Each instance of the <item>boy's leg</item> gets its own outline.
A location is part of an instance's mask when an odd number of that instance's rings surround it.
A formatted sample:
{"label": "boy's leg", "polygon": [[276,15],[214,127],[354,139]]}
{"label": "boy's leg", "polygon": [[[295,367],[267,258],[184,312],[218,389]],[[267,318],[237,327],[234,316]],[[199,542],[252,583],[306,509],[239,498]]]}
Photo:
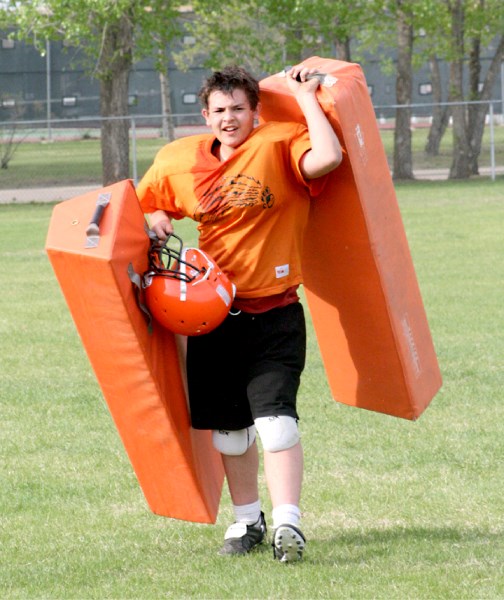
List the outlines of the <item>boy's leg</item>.
{"label": "boy's leg", "polygon": [[223,462],[234,510],[236,522],[226,530],[224,546],[220,549],[220,555],[234,555],[245,554],[262,542],[266,533],[266,526],[263,513],[261,511],[258,490],[258,476],[259,460],[257,446],[255,441],[243,455],[222,455]]}
{"label": "boy's leg", "polygon": [[303,474],[303,452],[301,442],[285,450],[277,452],[264,452],[264,468],[269,492],[272,503],[274,509],[282,505],[288,504],[299,506]]}
{"label": "boy's leg", "polygon": [[248,393],[255,425],[264,449],[264,467],[268,489],[273,507],[273,520],[275,556],[284,562],[301,559],[306,539],[298,528],[301,514],[299,506],[303,476],[303,451],[297,426],[296,398],[301,374],[304,368],[306,347],[306,331],[302,305],[296,303],[265,313],[258,321],[262,323],[261,342],[262,353],[255,369],[254,377],[249,382]]}
{"label": "boy's leg", "polygon": [[303,475],[303,452],[301,442],[285,450],[278,452],[264,452],[264,467],[269,491],[273,506],[273,545],[274,557],[283,562],[291,562],[301,559],[306,541],[304,536],[299,528],[300,514],[299,506]]}
{"label": "boy's leg", "polygon": [[257,445],[255,441],[244,454],[236,456],[222,454],[223,464],[232,501],[234,505],[243,505],[253,503],[259,499],[258,488],[258,476],[259,462]]}

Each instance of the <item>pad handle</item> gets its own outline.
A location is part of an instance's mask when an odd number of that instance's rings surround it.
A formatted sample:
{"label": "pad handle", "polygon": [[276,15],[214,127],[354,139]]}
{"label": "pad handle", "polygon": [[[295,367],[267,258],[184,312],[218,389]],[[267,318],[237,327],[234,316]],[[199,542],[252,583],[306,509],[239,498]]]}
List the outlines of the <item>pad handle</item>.
{"label": "pad handle", "polygon": [[[337,81],[337,79],[331,75],[326,73],[314,73],[307,75],[307,80],[314,79],[318,79],[321,85],[325,87],[332,87]],[[284,75],[293,67],[291,66],[286,66],[281,74]],[[296,81],[301,82],[300,75],[299,77],[299,73],[296,78]]]}
{"label": "pad handle", "polygon": [[[318,79],[321,83],[323,82],[327,75],[328,74],[322,73],[313,73],[315,74],[310,74],[307,76],[307,80],[314,79],[314,78]],[[292,69],[291,65],[287,66],[285,66],[284,69],[285,73],[286,73]],[[300,74],[298,74],[296,78],[296,81],[301,82]]]}
{"label": "pad handle", "polygon": [[98,198],[95,209],[89,224],[86,230],[86,235],[99,235],[99,226],[105,210],[110,201],[111,193],[101,193]]}

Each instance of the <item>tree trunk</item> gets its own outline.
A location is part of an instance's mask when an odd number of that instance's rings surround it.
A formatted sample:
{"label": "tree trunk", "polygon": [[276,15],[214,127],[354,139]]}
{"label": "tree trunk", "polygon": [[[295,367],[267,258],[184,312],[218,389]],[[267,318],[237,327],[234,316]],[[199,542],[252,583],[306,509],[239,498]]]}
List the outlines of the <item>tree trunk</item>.
{"label": "tree trunk", "polygon": [[23,138],[16,141],[15,138],[17,127],[16,123],[13,123],[10,131],[6,131],[4,138],[0,138],[0,169],[8,169],[9,163],[13,157],[18,146],[19,146],[26,136],[26,134]]}
{"label": "tree trunk", "polygon": [[464,28],[464,11],[463,0],[456,0],[450,5],[451,17],[451,29],[452,45],[455,55],[450,64],[450,89],[449,100],[457,104],[452,105],[453,127],[453,156],[448,179],[464,179],[469,178],[471,172],[470,149],[466,112],[466,108],[463,102],[464,98],[463,87]]}
{"label": "tree trunk", "polygon": [[[483,134],[485,113],[487,108],[485,105],[471,104],[468,107],[468,137],[470,145],[470,170],[472,175],[479,175],[479,170],[478,163],[479,149],[474,147],[473,144],[477,138],[477,131],[481,126],[481,135]],[[481,70],[480,54],[481,46],[481,41],[479,37],[476,37],[471,40],[471,47],[469,57],[469,101],[475,101],[479,100],[480,96],[479,86]],[[478,115],[483,111],[483,118],[482,123]]]}
{"label": "tree trunk", "polygon": [[102,120],[101,135],[102,166],[103,172],[103,186],[129,178],[129,118],[122,118],[128,116],[128,98],[129,76],[132,63],[133,28],[131,22],[127,16],[122,16],[120,20],[106,25],[103,36],[103,43],[97,69],[97,76],[100,81],[100,107]]}
{"label": "tree trunk", "polygon": [[[473,43],[470,61],[471,85],[471,99],[483,101],[490,99],[495,81],[499,73],[501,63],[504,57],[504,36],[501,36],[498,46],[486,74],[482,90],[479,90],[480,76],[481,67],[479,50],[480,48],[479,40],[475,40]],[[488,104],[478,104],[469,106],[468,138],[469,137],[471,152],[471,174],[479,174],[479,166],[478,161],[481,150],[481,145],[484,132],[485,120],[488,108]]]}
{"label": "tree trunk", "polygon": [[441,141],[448,125],[450,112],[448,106],[441,106],[443,96],[442,89],[442,80],[437,57],[434,55],[429,58],[434,105],[432,115],[432,121],[425,148],[425,154],[432,156],[438,156]]}
{"label": "tree trunk", "polygon": [[336,59],[338,60],[350,62],[351,61],[350,42],[350,38],[346,37],[343,39],[335,39],[334,43],[335,45],[335,49]]}
{"label": "tree trunk", "polygon": [[168,66],[166,65],[159,73],[161,92],[162,114],[162,135],[169,143],[175,139],[175,135],[172,111],[170,92],[170,84],[168,72]]}
{"label": "tree trunk", "polygon": [[398,48],[396,91],[396,104],[405,106],[396,109],[396,120],[394,134],[393,179],[413,179],[412,152],[412,140],[410,124],[411,120],[411,110],[410,106],[412,95],[412,65],[413,31],[410,16],[404,9],[400,0],[398,3],[397,22]]}

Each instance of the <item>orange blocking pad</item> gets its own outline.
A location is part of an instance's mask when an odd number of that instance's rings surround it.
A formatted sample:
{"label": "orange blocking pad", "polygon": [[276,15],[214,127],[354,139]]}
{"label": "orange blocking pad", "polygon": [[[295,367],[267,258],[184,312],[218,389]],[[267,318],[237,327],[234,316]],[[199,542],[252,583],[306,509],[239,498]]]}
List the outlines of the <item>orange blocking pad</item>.
{"label": "orange blocking pad", "polygon": [[[151,511],[160,515],[197,522],[215,522],[220,500],[224,475],[220,456],[213,448],[209,432],[196,431],[191,428],[176,339],[171,333],[154,324],[153,333],[149,334],[146,320],[137,305],[135,292],[128,274],[129,263],[140,274],[147,270],[149,241],[144,226],[144,219],[132,183],[125,181],[56,205],[51,219],[46,245],[47,252],[108,406]],[[97,199],[109,199],[109,205],[98,210],[103,213],[99,226],[86,233],[89,224],[95,215]],[[89,237],[94,247],[86,247]]]}
{"label": "orange blocking pad", "polygon": [[[305,65],[328,75],[318,89],[319,99],[346,152],[343,163],[330,176],[323,193],[313,200],[306,239],[303,272],[308,303],[332,394],[338,402],[408,419],[417,419],[428,405],[441,385],[441,376],[386,158],[364,76],[359,65],[334,60],[313,57],[304,61]],[[261,81],[262,120],[303,120],[302,114],[281,75],[273,75]]]}

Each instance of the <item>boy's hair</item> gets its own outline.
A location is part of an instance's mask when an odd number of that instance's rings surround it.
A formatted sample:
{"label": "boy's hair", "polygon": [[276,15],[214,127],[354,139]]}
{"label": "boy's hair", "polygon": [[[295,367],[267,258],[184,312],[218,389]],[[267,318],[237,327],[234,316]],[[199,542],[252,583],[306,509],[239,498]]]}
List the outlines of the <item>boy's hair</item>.
{"label": "boy's hair", "polygon": [[203,106],[208,109],[208,101],[210,94],[214,91],[220,91],[226,94],[232,94],[235,89],[242,89],[246,95],[252,110],[256,109],[259,102],[259,83],[251,74],[241,67],[235,66],[228,66],[220,71],[216,71],[206,79],[198,95]]}

